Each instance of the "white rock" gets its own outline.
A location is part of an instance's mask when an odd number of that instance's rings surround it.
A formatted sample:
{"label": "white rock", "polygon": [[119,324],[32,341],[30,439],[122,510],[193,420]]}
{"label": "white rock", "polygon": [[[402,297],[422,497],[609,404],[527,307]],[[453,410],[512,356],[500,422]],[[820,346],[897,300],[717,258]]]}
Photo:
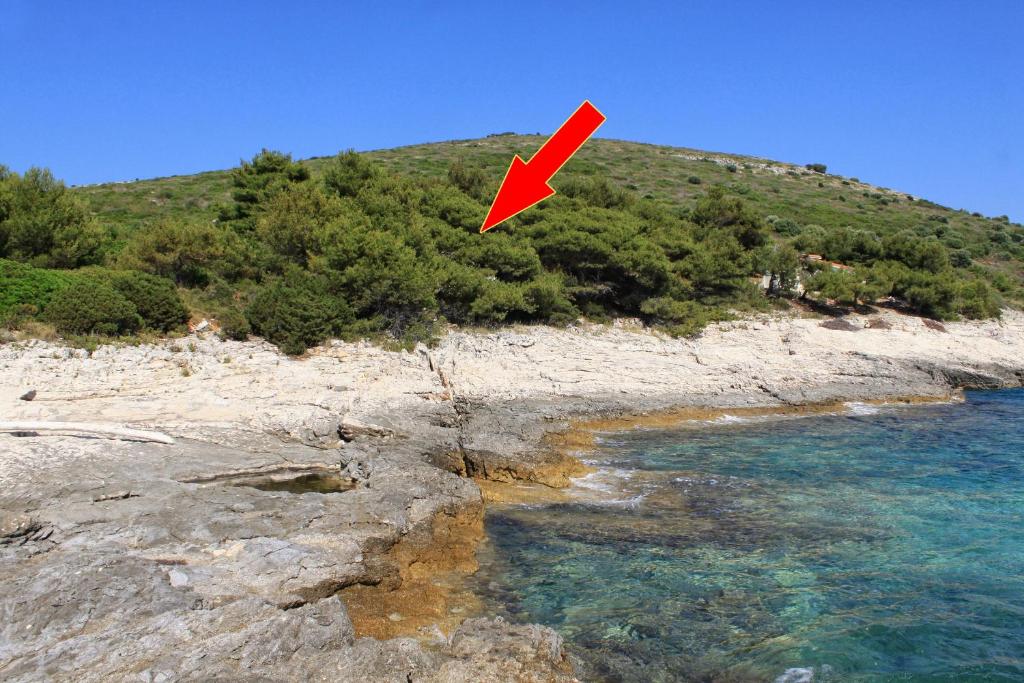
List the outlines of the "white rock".
{"label": "white rock", "polygon": [[168,578],[171,586],[177,588],[185,586],[189,583],[189,576],[184,572],[176,569],[173,569],[168,572]]}

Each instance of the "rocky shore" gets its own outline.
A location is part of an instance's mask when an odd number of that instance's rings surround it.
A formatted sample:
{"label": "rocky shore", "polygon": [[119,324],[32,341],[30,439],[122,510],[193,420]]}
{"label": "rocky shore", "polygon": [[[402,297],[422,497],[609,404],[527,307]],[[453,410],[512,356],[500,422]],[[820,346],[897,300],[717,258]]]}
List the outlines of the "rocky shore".
{"label": "rocky shore", "polygon": [[391,353],[368,344],[333,343],[295,360],[260,342],[228,342],[197,336],[138,347],[101,347],[92,353],[38,341],[0,345],[0,420],[100,422],[161,431],[176,438],[171,445],[68,435],[0,434],[0,678],[7,680],[332,680],[373,681],[574,680],[572,663],[555,631],[490,619],[458,580],[475,569],[475,549],[484,532],[481,482],[490,499],[514,498],[502,486],[565,487],[582,469],[566,431],[575,419],[656,413],[679,417],[694,409],[776,409],[844,401],[945,397],[961,388],[1020,386],[1024,381],[1024,314],[1007,311],[1001,321],[938,325],[891,312],[849,317],[838,327],[810,317],[774,316],[715,325],[695,340],[673,340],[627,323],[566,329],[526,328],[490,333],[451,332],[433,348]]}

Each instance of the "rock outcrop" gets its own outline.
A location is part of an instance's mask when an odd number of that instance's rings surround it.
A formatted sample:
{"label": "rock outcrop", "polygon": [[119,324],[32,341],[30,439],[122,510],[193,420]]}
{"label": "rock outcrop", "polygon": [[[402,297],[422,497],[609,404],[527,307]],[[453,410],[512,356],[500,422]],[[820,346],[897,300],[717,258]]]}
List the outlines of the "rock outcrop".
{"label": "rock outcrop", "polygon": [[[848,400],[946,396],[957,388],[1019,386],[1024,380],[1024,316],[1009,311],[1002,321],[929,328],[919,319],[892,314],[847,320],[850,329],[830,330],[812,319],[768,317],[712,326],[697,340],[675,340],[632,327],[523,328],[487,334],[450,333],[435,348],[395,354],[366,344],[332,343],[300,359],[286,358],[262,342],[228,342],[195,336],[141,347],[101,347],[91,354],[40,341],[0,346],[0,417],[7,421],[103,423],[165,432],[176,438],[173,445],[61,435],[0,435],[0,678],[7,680],[357,680],[361,681],[574,680],[561,640],[551,629],[489,620],[458,580],[475,569],[474,548],[482,534],[483,502],[474,478],[558,488],[583,471],[568,441],[550,438],[581,416],[611,416],[701,407],[764,409]],[[33,401],[18,400],[30,389],[37,391]]]}

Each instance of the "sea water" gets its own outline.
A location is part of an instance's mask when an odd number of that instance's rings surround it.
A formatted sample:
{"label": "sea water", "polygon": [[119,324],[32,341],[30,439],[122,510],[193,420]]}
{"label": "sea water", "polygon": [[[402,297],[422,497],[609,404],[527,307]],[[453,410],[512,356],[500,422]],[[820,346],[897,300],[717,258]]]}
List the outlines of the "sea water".
{"label": "sea water", "polygon": [[562,633],[584,681],[941,681],[1024,680],[1024,391],[970,392],[962,403],[899,407],[852,405],[838,414],[784,419],[726,418],[669,430],[641,430],[603,435],[598,449],[588,455],[597,471],[577,482],[570,502],[545,506],[491,506],[487,516],[488,542],[483,545],[476,589],[512,620],[548,624]]}

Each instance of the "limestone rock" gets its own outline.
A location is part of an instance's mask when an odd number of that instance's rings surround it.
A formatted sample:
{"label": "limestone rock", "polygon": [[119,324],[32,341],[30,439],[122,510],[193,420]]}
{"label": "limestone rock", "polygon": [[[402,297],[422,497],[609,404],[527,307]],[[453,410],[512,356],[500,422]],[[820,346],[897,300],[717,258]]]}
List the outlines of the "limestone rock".
{"label": "limestone rock", "polygon": [[[558,635],[541,627],[471,617],[446,638],[376,640],[358,636],[343,598],[352,586],[387,591],[429,582],[429,571],[445,565],[471,571],[482,506],[480,491],[469,477],[565,485],[578,465],[567,442],[555,448],[545,438],[581,416],[611,416],[690,407],[769,407],[846,400],[945,396],[957,388],[1019,386],[1024,382],[1024,314],[1007,310],[1000,321],[945,324],[943,334],[914,318],[889,312],[847,317],[855,332],[826,329],[819,320],[780,316],[715,324],[695,339],[672,339],[634,325],[518,328],[491,334],[449,333],[433,348],[395,354],[365,343],[332,342],[298,359],[283,356],[267,343],[226,341],[209,334],[136,347],[99,347],[92,354],[42,341],[0,345],[0,404],[5,420],[115,423],[174,435],[175,445],[77,438],[0,435],[0,669],[5,680],[140,680],[569,681],[573,675]],[[359,484],[347,490],[294,490],[253,485],[262,477],[285,479],[326,470]],[[29,386],[46,387],[46,401],[19,401]]]}

